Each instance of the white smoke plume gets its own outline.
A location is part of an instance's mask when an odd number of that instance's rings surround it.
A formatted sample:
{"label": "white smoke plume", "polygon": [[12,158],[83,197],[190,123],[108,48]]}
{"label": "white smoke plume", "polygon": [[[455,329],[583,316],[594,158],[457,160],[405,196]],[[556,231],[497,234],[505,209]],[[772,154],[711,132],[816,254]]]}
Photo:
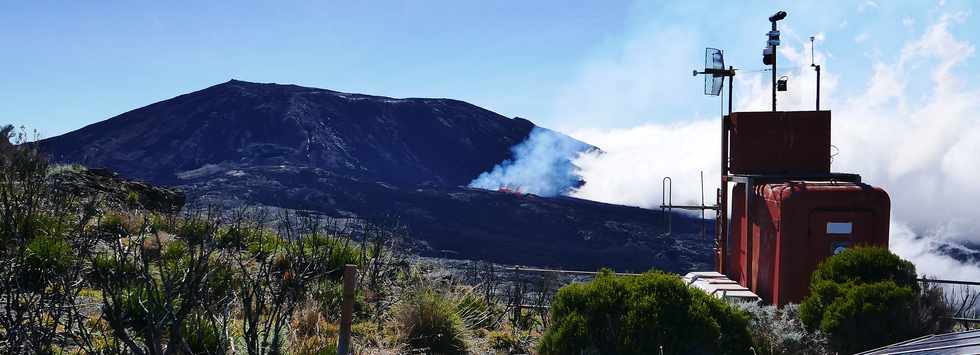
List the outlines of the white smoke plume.
{"label": "white smoke plume", "polygon": [[[835,95],[840,77],[833,72],[833,56],[817,51],[816,61],[823,64],[821,108],[833,110],[832,142],[841,152],[833,160],[833,171],[860,173],[866,182],[885,188],[892,200],[891,250],[916,263],[920,274],[980,280],[980,267],[957,261],[936,251],[936,243],[980,245],[980,221],[975,203],[980,199],[980,126],[980,86],[959,79],[956,70],[973,58],[974,46],[968,39],[956,38],[949,29],[966,19],[966,14],[943,15],[915,39],[907,43],[893,61],[876,60],[870,66],[872,77],[858,96],[847,98]],[[661,200],[661,179],[666,176],[674,177],[674,204],[701,200],[697,185],[698,170],[704,170],[706,202],[713,202],[718,178],[719,123],[717,117],[676,124],[649,124],[627,129],[573,131],[570,135],[604,149],[604,155],[584,155],[575,161],[586,184],[571,195],[594,200],[648,207],[659,205]],[[789,92],[779,94],[779,109],[784,110],[813,110],[816,78],[810,64],[808,40],[801,40],[787,27],[781,54],[785,68],[798,67],[790,72]],[[736,82],[736,110],[769,110],[770,88],[767,75],[742,74]],[[911,81],[924,76],[929,78],[928,91],[909,87]],[[624,80],[616,74],[631,70],[620,65],[608,69],[615,80]],[[588,81],[598,81],[597,68],[590,68]],[[605,100],[615,101],[620,93],[610,92]],[[650,56],[646,51],[621,55]],[[617,63],[630,63],[628,58]]]}
{"label": "white smoke plume", "polygon": [[514,157],[495,166],[492,170],[481,174],[468,185],[472,187],[493,190],[506,190],[543,196],[555,196],[567,193],[575,189],[581,182],[577,168],[572,162],[579,154],[589,149],[588,145],[564,135],[544,128],[535,127],[525,141],[511,148]]}

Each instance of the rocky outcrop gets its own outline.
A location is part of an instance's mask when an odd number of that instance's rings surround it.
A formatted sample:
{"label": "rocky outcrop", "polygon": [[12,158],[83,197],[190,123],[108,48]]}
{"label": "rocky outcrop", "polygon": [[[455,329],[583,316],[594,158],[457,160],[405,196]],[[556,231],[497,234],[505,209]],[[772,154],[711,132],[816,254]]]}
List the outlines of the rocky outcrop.
{"label": "rocky outcrop", "polygon": [[121,177],[117,174],[104,169],[89,169],[74,167],[56,169],[49,181],[56,192],[85,199],[96,198],[113,207],[139,207],[147,210],[164,213],[175,213],[181,210],[185,203],[185,197],[182,191],[177,189],[160,187],[138,181],[129,180]]}

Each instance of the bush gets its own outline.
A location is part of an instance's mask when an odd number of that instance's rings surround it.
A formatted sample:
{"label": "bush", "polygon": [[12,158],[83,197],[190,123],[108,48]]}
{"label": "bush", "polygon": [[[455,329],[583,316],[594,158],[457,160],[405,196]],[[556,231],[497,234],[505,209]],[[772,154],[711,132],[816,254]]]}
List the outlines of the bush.
{"label": "bush", "polygon": [[114,283],[127,284],[133,284],[139,274],[139,266],[132,262],[127,260],[122,260],[108,253],[99,253],[92,258],[91,265],[91,270],[88,275],[90,281],[95,286],[103,288],[110,288]]}
{"label": "bush", "polygon": [[193,354],[225,354],[227,351],[227,343],[222,331],[221,327],[215,324],[204,316],[199,314],[195,314],[185,320],[182,325],[182,334],[186,342]]}
{"label": "bush", "polygon": [[490,327],[492,322],[491,316],[495,312],[491,305],[487,304],[483,298],[473,292],[473,289],[468,287],[462,287],[454,290],[453,295],[453,301],[456,305],[457,314],[459,314],[464,323],[471,329]]}
{"label": "bush", "polygon": [[59,238],[42,236],[33,239],[27,244],[24,260],[24,269],[17,276],[21,279],[19,283],[22,288],[34,292],[38,292],[46,287],[55,278],[69,271],[75,262],[74,250],[67,242]]}
{"label": "bush", "polygon": [[922,335],[918,330],[919,326],[913,319],[916,296],[910,288],[898,286],[890,280],[868,284],[857,284],[842,288],[838,297],[826,308],[819,328],[830,335],[831,342],[838,351],[845,352],[858,352]]}
{"label": "bush", "polygon": [[457,306],[446,297],[430,289],[423,289],[411,295],[404,301],[396,307],[393,326],[397,340],[405,344],[411,349],[427,349],[427,353],[440,354],[466,354],[469,349],[469,332],[457,311]]}
{"label": "bush", "polygon": [[529,353],[522,346],[521,341],[512,332],[504,330],[495,330],[487,332],[486,336],[487,344],[490,349],[504,352],[508,354],[519,353]]}
{"label": "bush", "polygon": [[294,314],[290,322],[290,327],[291,337],[289,349],[289,354],[306,355],[336,355],[337,351],[336,346],[338,329],[336,325],[328,322],[320,313],[318,308],[314,303],[300,305]]}
{"label": "bush", "polygon": [[560,289],[552,304],[551,311],[552,324],[541,338],[538,352],[545,354],[597,353],[602,354],[657,354],[662,350],[664,354],[749,354],[752,343],[747,329],[748,317],[741,311],[696,289],[688,288],[677,276],[656,272],[651,272],[636,276],[616,276],[604,271],[589,283],[573,284]]}
{"label": "bush", "polygon": [[855,352],[882,346],[924,334],[929,326],[919,321],[919,287],[914,266],[883,248],[873,247],[860,247],[847,250],[822,262],[813,274],[811,281],[811,292],[801,305],[801,319],[810,330],[818,329],[827,335],[834,350],[841,352]]}
{"label": "bush", "polygon": [[[117,321],[141,335],[145,334],[150,330],[157,326],[157,321],[167,316],[167,312],[164,299],[164,295],[158,291],[153,291],[140,287],[136,287],[122,291],[121,300],[120,305],[121,311],[118,315],[122,319],[110,319],[110,321]],[[115,316],[108,313],[104,316],[111,317]]]}
{"label": "bush", "polygon": [[850,282],[859,283],[872,283],[880,281],[893,281],[898,287],[910,287],[915,293],[919,291],[915,266],[911,262],[904,260],[892,253],[888,249],[880,247],[858,247],[847,249],[843,252],[828,259],[821,263],[812,275],[811,282],[816,283],[822,281],[828,281],[841,284]]}
{"label": "bush", "polygon": [[811,331],[805,327],[799,317],[799,305],[789,304],[779,307],[772,305],[762,305],[755,303],[739,303],[738,306],[750,315],[750,324],[749,329],[755,343],[758,354],[781,355],[799,354],[804,355],[818,355],[831,354],[827,338],[819,330]]}
{"label": "bush", "polygon": [[312,234],[304,236],[300,239],[298,247],[300,247],[304,255],[310,257],[325,257],[326,263],[322,266],[332,274],[335,278],[339,278],[342,274],[343,266],[349,264],[360,265],[363,261],[362,252],[361,248],[351,241],[323,235]]}

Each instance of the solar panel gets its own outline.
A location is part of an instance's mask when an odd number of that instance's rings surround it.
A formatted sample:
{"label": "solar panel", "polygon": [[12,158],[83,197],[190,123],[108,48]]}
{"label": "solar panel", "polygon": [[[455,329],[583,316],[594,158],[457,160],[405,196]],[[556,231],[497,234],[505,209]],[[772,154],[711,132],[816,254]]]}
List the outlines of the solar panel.
{"label": "solar panel", "polygon": [[927,336],[902,342],[881,348],[861,353],[860,355],[887,354],[945,355],[962,354],[975,354],[980,353],[980,330],[942,334]]}

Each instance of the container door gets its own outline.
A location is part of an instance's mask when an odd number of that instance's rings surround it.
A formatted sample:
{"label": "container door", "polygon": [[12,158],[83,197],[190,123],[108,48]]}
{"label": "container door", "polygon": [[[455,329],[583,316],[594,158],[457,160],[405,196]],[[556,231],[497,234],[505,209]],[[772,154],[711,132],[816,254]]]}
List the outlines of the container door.
{"label": "container door", "polygon": [[809,220],[810,224],[809,229],[811,253],[814,257],[814,266],[824,259],[856,245],[866,245],[873,239],[872,212],[865,210],[853,210],[851,211],[817,211],[811,212]]}

